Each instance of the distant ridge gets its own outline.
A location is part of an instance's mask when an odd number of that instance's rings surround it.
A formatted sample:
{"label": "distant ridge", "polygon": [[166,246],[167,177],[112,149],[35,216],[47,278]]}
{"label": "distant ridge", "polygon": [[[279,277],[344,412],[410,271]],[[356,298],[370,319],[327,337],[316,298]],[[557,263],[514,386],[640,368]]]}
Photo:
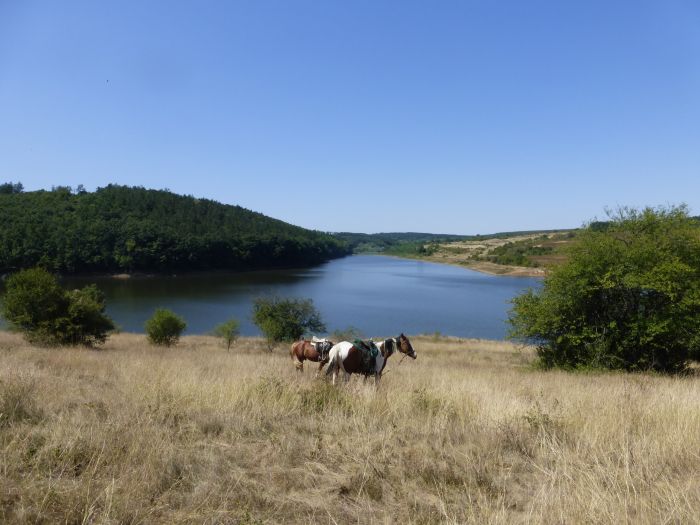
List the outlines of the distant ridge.
{"label": "distant ridge", "polygon": [[74,191],[68,187],[56,187],[50,191],[9,191],[0,195],[0,273],[40,265],[54,271],[68,274],[83,273],[114,273],[260,269],[311,265],[349,254],[346,243],[327,234],[298,227],[237,206],[223,204],[210,200],[178,195],[166,190],[151,190],[140,187],[109,185],[94,192]]}
{"label": "distant ridge", "polygon": [[354,253],[383,252],[391,253],[396,252],[404,252],[428,243],[442,243],[503,238],[525,235],[537,235],[572,231],[568,229],[550,229],[548,230],[532,230],[494,233],[490,234],[464,235],[442,234],[411,232],[393,232],[369,234],[345,232],[332,233],[334,237],[345,242]]}

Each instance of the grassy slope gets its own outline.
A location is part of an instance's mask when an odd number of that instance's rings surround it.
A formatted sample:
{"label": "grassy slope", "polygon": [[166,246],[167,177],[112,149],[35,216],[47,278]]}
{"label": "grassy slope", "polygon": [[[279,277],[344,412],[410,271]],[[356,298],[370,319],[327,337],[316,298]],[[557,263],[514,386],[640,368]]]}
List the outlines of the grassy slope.
{"label": "grassy slope", "polygon": [[[543,276],[547,268],[564,261],[566,246],[574,241],[564,233],[555,233],[545,234],[548,239],[542,239],[543,235],[538,232],[513,235],[509,237],[486,237],[476,240],[465,240],[433,245],[433,254],[414,257],[434,262],[452,264],[461,266],[491,274],[529,276]],[[528,267],[509,264],[504,264],[488,260],[493,253],[494,249],[507,245],[508,243],[519,244],[529,247],[544,247],[551,249],[551,253],[544,255],[531,255],[527,257],[532,265]]]}
{"label": "grassy slope", "polygon": [[265,354],[261,340],[243,339],[229,355],[212,337],[186,337],[177,349],[159,350],[146,346],[143,336],[124,334],[112,337],[103,351],[39,349],[27,346],[16,336],[0,331],[0,443],[3,449],[0,476],[0,521],[19,523],[49,522],[146,523],[460,523],[695,522],[700,512],[700,412],[697,379],[615,374],[589,375],[531,371],[524,366],[532,355],[505,343],[420,337],[412,339],[419,355],[416,362],[392,358],[380,390],[356,380],[339,389],[313,379],[310,369],[298,378],[284,348]]}

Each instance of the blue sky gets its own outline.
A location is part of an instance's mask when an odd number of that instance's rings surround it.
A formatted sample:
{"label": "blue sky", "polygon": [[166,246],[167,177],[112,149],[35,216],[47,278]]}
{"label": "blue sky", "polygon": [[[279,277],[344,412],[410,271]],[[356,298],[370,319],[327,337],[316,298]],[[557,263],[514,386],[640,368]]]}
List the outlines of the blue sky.
{"label": "blue sky", "polygon": [[605,207],[688,203],[693,214],[700,214],[700,4],[696,1],[361,1],[64,1],[0,0],[0,181],[21,181],[27,190],[82,184],[90,191],[109,182],[159,188],[240,205],[301,226],[327,231],[413,231],[467,234],[526,229],[575,227],[604,213]]}

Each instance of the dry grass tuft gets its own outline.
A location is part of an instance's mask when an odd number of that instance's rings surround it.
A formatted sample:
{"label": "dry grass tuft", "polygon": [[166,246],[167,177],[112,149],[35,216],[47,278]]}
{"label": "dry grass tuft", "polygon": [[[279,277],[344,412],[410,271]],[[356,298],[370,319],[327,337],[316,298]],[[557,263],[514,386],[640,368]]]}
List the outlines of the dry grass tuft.
{"label": "dry grass tuft", "polygon": [[101,351],[34,348],[15,335],[0,332],[0,520],[15,523],[461,523],[696,522],[700,511],[700,411],[700,390],[694,377],[543,372],[528,368],[531,352],[506,343],[423,336],[411,339],[420,356],[416,362],[393,357],[380,388],[356,379],[339,389],[315,378],[311,369],[298,376],[284,346],[267,353],[262,339],[242,339],[229,354],[213,337],[185,337],[176,348],[160,349],[148,346],[143,335],[123,334],[113,337]]}

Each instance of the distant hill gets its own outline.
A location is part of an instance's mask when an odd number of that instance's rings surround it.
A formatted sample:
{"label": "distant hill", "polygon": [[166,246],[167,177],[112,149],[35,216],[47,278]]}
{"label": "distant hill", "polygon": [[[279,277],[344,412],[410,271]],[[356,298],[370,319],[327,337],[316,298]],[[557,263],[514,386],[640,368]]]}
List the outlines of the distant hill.
{"label": "distant hill", "polygon": [[507,238],[525,235],[541,235],[569,231],[567,230],[534,230],[528,231],[504,232],[481,235],[463,235],[402,232],[367,234],[345,232],[333,233],[334,237],[348,244],[353,253],[382,253],[408,255],[413,253],[424,254],[426,244],[433,243],[446,243],[462,241],[476,241],[481,240]]}
{"label": "distant hill", "polygon": [[351,253],[346,243],[329,235],[295,226],[237,206],[227,205],[210,200],[178,195],[168,191],[111,185],[93,192],[73,191],[67,187],[58,187],[50,191],[23,192],[21,185],[3,185],[0,197],[0,273],[38,265],[60,273],[121,272],[165,272],[228,269],[232,270],[303,266],[315,264]]}
{"label": "distant hill", "polygon": [[464,239],[466,236],[443,234],[439,234],[406,232],[366,234],[362,233],[340,232],[332,234],[335,238],[345,242],[354,253],[375,253],[388,251],[399,245],[406,244],[422,244],[432,242],[452,242]]}

